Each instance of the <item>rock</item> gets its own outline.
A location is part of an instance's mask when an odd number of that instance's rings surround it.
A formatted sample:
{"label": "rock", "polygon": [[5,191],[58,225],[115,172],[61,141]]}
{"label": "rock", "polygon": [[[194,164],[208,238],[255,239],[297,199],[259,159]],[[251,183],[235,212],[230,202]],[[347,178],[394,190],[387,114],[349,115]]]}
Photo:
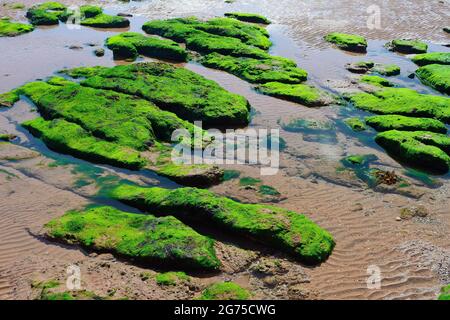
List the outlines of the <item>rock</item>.
{"label": "rock", "polygon": [[400,211],[400,215],[401,219],[409,220],[415,217],[419,217],[423,218],[428,216],[429,214],[428,210],[424,207],[422,206],[418,206],[416,207],[406,208],[402,208]]}
{"label": "rock", "polygon": [[374,66],[375,65],[374,62],[368,61],[369,62],[364,61],[360,61],[360,62],[353,63],[349,63],[345,65],[345,68],[349,71],[353,73],[363,74],[366,73],[371,70]]}
{"label": "rock", "polygon": [[94,54],[98,57],[104,56],[105,52],[106,51],[102,48],[98,48],[94,50]]}
{"label": "rock", "polygon": [[79,50],[83,49],[83,47],[78,45],[70,45],[68,48],[72,50]]}
{"label": "rock", "polygon": [[117,14],[117,16],[124,17],[133,17],[133,15],[128,13],[123,13],[121,12]]}
{"label": "rock", "polygon": [[396,217],[396,221],[401,221],[403,219],[400,217]]}

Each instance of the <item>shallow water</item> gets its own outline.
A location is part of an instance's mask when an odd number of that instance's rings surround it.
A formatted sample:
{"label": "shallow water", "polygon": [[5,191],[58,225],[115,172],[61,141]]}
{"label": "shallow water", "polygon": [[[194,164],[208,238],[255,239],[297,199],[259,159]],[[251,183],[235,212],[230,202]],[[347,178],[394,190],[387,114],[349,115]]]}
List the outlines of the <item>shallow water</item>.
{"label": "shallow water", "polygon": [[[387,155],[373,140],[374,130],[362,134],[355,134],[342,123],[342,118],[367,114],[350,106],[333,106],[321,108],[307,108],[297,104],[259,94],[246,82],[226,73],[206,68],[196,63],[180,64],[216,82],[226,89],[246,97],[254,110],[251,127],[279,128],[279,122],[294,118],[302,118],[329,121],[335,125],[335,132],[323,137],[281,130],[281,136],[286,140],[288,148],[282,159],[283,169],[277,176],[263,178],[288,197],[281,205],[297,211],[306,212],[320,225],[326,227],[337,238],[337,247],[327,263],[311,270],[312,280],[310,287],[320,291],[320,296],[326,298],[432,298],[438,287],[439,281],[430,269],[420,267],[412,258],[408,260],[394,247],[409,239],[422,239],[450,250],[448,236],[450,215],[448,208],[450,184],[449,175],[438,178],[444,185],[419,200],[409,199],[399,195],[386,195],[355,187],[344,187],[313,178],[333,169],[343,156],[354,153],[376,154],[383,168],[401,173],[407,170]],[[135,14],[128,30],[139,32],[142,24],[150,19],[196,15],[204,18],[220,15],[228,11],[246,11],[264,14],[274,22],[267,27],[274,44],[270,53],[293,59],[309,73],[309,83],[332,92],[342,83],[344,87],[350,83],[351,75],[344,67],[346,63],[364,60],[397,64],[402,68],[401,75],[388,79],[396,84],[439,96],[439,93],[408,77],[417,68],[406,56],[390,52],[382,46],[389,40],[399,37],[419,37],[429,42],[429,52],[450,50],[438,43],[450,41],[449,36],[440,30],[448,21],[448,2],[412,0],[399,3],[391,1],[309,1],[282,0],[278,1],[240,1],[230,4],[215,0],[188,1],[162,0],[151,0],[126,3],[99,1],[107,7],[109,13],[128,12]],[[78,30],[70,30],[63,24],[52,27],[39,27],[34,32],[14,38],[0,38],[0,92],[5,92],[30,81],[51,76],[59,69],[95,65],[112,66],[126,62],[113,60],[112,52],[105,48],[105,57],[96,57],[93,52],[95,47],[101,47],[108,36],[125,30],[105,30],[82,27]],[[0,128],[20,136],[13,142],[38,151],[48,158],[72,169],[72,174],[78,178],[71,184],[65,184],[63,189],[77,195],[68,197],[67,204],[51,209],[55,204],[44,197],[37,207],[38,212],[51,211],[53,215],[66,208],[86,202],[112,205],[131,211],[136,211],[89,191],[89,185],[108,181],[107,177],[172,188],[178,185],[147,171],[136,172],[93,164],[51,151],[41,142],[19,127],[20,122],[38,116],[27,101],[22,101],[12,108],[0,110]],[[333,48],[322,39],[323,35],[337,28],[347,32],[356,32],[368,37],[369,45],[367,55],[352,54]],[[393,225],[399,207],[423,204],[435,213],[440,226],[409,223]],[[28,228],[26,221],[32,220],[34,212],[18,203],[0,202],[3,228]],[[47,250],[21,235],[0,249],[8,253],[0,261],[5,264],[20,258],[30,248],[38,247],[40,251]],[[366,267],[372,263],[379,264],[386,272],[386,286],[380,291],[368,291],[365,287]],[[382,29],[367,30],[367,7],[377,3],[382,10]],[[53,191],[58,177],[31,175]],[[232,183],[212,188],[219,193],[230,195],[226,189],[235,190]],[[22,222],[18,223],[9,216],[11,210],[20,210]],[[258,168],[249,167],[239,168],[249,174],[257,175]],[[27,248],[18,251],[19,258],[13,254],[16,245]],[[360,212],[353,207],[358,203],[365,208]],[[79,50],[68,49],[71,45],[82,46]],[[14,236],[5,232],[3,241]],[[36,219],[42,224],[49,218]],[[152,60],[141,57],[139,61]]]}

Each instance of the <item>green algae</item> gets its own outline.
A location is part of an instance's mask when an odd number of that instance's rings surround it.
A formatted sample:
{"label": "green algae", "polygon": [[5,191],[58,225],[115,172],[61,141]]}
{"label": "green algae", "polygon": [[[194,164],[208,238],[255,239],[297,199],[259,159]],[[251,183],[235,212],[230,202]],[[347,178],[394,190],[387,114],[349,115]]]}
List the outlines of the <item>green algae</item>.
{"label": "green algae", "polygon": [[288,84],[277,82],[267,82],[257,87],[257,90],[265,94],[279,98],[281,98],[301,104],[308,106],[315,107],[328,105],[332,103],[334,99],[331,95],[312,86],[304,84]]}
{"label": "green algae", "polygon": [[378,180],[374,173],[378,170],[370,168],[371,163],[378,159],[374,154],[368,154],[362,155],[356,154],[358,155],[350,155],[340,160],[345,169],[353,171],[357,178],[358,178],[367,184],[371,188],[375,187],[378,183]]}
{"label": "green algae", "polygon": [[176,265],[182,267],[201,269],[205,270],[218,268],[220,263],[215,254],[212,240],[201,235],[172,216],[161,217],[123,212],[113,208],[104,206],[88,209],[84,211],[70,211],[62,216],[51,221],[45,225],[46,233],[50,238],[72,244],[78,244],[94,250],[111,252],[127,258],[133,258],[144,263],[155,263],[165,265]]}
{"label": "green algae", "polygon": [[303,215],[295,212],[273,206],[254,204],[242,204],[227,198],[218,196],[207,190],[192,188],[182,188],[171,190],[160,188],[145,188],[127,185],[121,185],[111,191],[111,196],[115,199],[153,214],[163,215],[170,211],[180,219],[194,222],[207,223],[236,234],[242,235],[258,241],[264,244],[273,246],[289,253],[304,262],[314,264],[322,262],[330,255],[334,245],[334,241],[330,234],[319,227]]}
{"label": "green algae", "polygon": [[207,127],[218,125],[238,126],[248,124],[250,115],[248,102],[244,97],[227,92],[215,82],[186,69],[163,63],[140,63],[131,65],[117,66],[112,68],[98,67],[84,67],[63,71],[72,77],[87,77],[80,83],[84,86],[101,89],[107,89],[138,96],[154,103],[162,109],[173,112],[178,116],[189,121],[203,121],[203,125]]}
{"label": "green algae", "polygon": [[163,273],[160,273],[156,275],[155,279],[157,284],[161,286],[171,286],[176,285],[178,281],[190,281],[190,277],[183,272],[167,272]]}
{"label": "green algae", "polygon": [[220,283],[215,283],[207,287],[202,293],[198,299],[201,300],[247,300],[251,297],[251,293],[237,284],[233,282],[218,282]]}
{"label": "green algae", "polygon": [[258,14],[251,13],[233,12],[223,14],[227,17],[233,18],[241,21],[253,23],[267,24],[271,24],[270,20],[263,16]]}
{"label": "green algae", "polygon": [[118,58],[129,58],[134,60],[139,54],[150,57],[167,59],[177,61],[187,61],[187,52],[174,41],[156,38],[147,37],[142,34],[134,32],[125,32],[120,34],[109,37],[106,41],[106,46],[113,51],[114,56]]}
{"label": "green algae", "polygon": [[[216,43],[217,52],[226,50],[226,46],[233,43],[238,45],[241,50],[248,50],[249,52],[256,48],[267,50],[271,45],[267,31],[262,27],[241,22],[234,19],[226,18],[214,18],[207,21],[201,21],[194,17],[187,18],[179,18],[163,20],[156,20],[145,23],[142,28],[146,33],[159,35],[173,40],[179,42],[186,42],[193,37],[201,38],[208,43],[206,38],[210,36],[214,38],[215,42],[219,42],[221,37],[223,41],[221,49],[220,43]],[[258,55],[264,55],[264,51],[255,50],[254,54]],[[239,39],[240,42],[234,41]]]}
{"label": "green algae", "polygon": [[398,39],[390,42],[385,45],[390,49],[390,50],[406,54],[421,53],[426,53],[428,49],[428,45],[425,43],[421,41],[417,40],[412,40]]}
{"label": "green algae", "polygon": [[384,87],[393,87],[394,85],[388,80],[378,76],[369,75],[365,75],[360,78],[361,82],[369,83],[370,84],[375,86]]}
{"label": "green algae", "polygon": [[146,160],[142,158],[138,152],[130,148],[126,147],[110,142],[98,139],[89,134],[88,132],[78,125],[61,119],[56,119],[51,121],[47,121],[42,118],[35,119],[21,124],[34,135],[44,141],[49,148],[59,152],[70,154],[80,158],[99,163],[103,163],[131,169],[140,169],[146,165]]}
{"label": "green algae", "polygon": [[277,196],[281,195],[281,193],[273,187],[268,185],[262,185],[258,187],[258,192],[263,195],[273,196]]}
{"label": "green algae", "polygon": [[252,186],[260,183],[261,181],[260,179],[249,177],[243,177],[239,180],[239,184],[242,186]]}
{"label": "green algae", "polygon": [[450,93],[450,65],[428,64],[430,65],[423,66],[416,70],[416,74],[421,82],[439,91],[445,93],[449,95]]}
{"label": "green algae", "polygon": [[235,170],[224,170],[223,182],[224,181],[228,181],[233,179],[237,179],[240,175],[241,173],[239,171]]}
{"label": "green algae", "polygon": [[325,36],[325,40],[329,42],[334,43],[338,48],[349,51],[362,52],[366,52],[367,44],[367,40],[363,37],[358,35],[348,34],[334,32]]}
{"label": "green algae", "polygon": [[441,292],[439,296],[438,295],[438,300],[450,300],[450,284],[447,285],[441,288]]}
{"label": "green algae", "polygon": [[344,123],[352,129],[353,131],[358,132],[366,130],[367,128],[364,122],[359,118],[353,117],[354,118],[349,118],[344,120]]}
{"label": "green algae", "polygon": [[0,107],[11,107],[13,106],[15,102],[19,101],[20,98],[18,93],[16,90],[12,90],[12,91],[0,94]]}
{"label": "green algae", "polygon": [[134,99],[128,95],[106,90],[102,90],[86,87],[67,80],[64,84],[54,85],[44,82],[32,82],[21,87],[20,91],[35,103],[40,113],[47,119],[61,118],[79,125],[96,137],[141,151],[146,149],[158,140],[170,142],[173,130],[183,127],[193,132],[193,125],[178,118],[175,114],[161,110],[150,102],[142,99]]}
{"label": "green algae", "polygon": [[421,54],[415,55],[412,59],[412,61],[416,64],[420,66],[422,66],[430,64],[437,64],[450,65],[450,52],[435,52],[431,53]]}
{"label": "green algae", "polygon": [[[124,28],[129,26],[130,24],[129,20],[123,17],[118,16],[114,16],[103,13],[103,9],[101,7],[90,5],[84,5],[80,7],[80,11],[81,17],[80,24],[84,26],[94,27],[99,28]],[[69,15],[73,14],[70,11],[68,14]]]}
{"label": "green algae", "polygon": [[376,116],[365,117],[366,124],[374,128],[375,130],[380,131],[396,130],[405,131],[429,131],[439,133],[446,133],[447,129],[445,125],[441,122],[437,120],[428,118],[422,118],[410,117],[398,115],[380,115]]}
{"label": "green algae", "polygon": [[375,141],[386,150],[389,154],[410,166],[420,168],[439,173],[445,173],[449,171],[450,165],[450,137],[444,134],[435,133],[426,131],[414,131],[410,132],[406,131],[391,130],[380,133],[376,136]]}
{"label": "green algae", "polygon": [[245,57],[235,57],[223,55],[216,53],[211,53],[201,58],[200,61],[205,66],[225,71],[251,83],[264,83],[271,82],[294,83],[299,83],[305,81],[307,78],[307,72],[297,67],[295,62],[286,58],[272,56],[261,59],[257,59]]}
{"label": "green algae", "polygon": [[450,99],[445,97],[423,94],[418,93],[417,91],[405,88],[384,88],[371,93],[360,93],[349,96],[350,102],[354,104],[357,108],[367,111],[380,114],[397,114],[406,116],[434,118],[450,124]]}
{"label": "green algae", "polygon": [[59,23],[59,21],[64,21],[67,17],[67,7],[61,3],[55,2],[45,2],[40,4],[37,4],[28,9],[26,16],[29,20],[31,24],[36,25],[54,25]]}
{"label": "green algae", "polygon": [[12,37],[16,36],[33,31],[34,29],[33,25],[16,22],[13,22],[7,17],[0,19],[0,37]]}
{"label": "green algae", "polygon": [[401,70],[400,67],[394,64],[390,64],[386,65],[382,64],[376,64],[372,71],[381,75],[388,76],[392,76],[399,75]]}
{"label": "green algae", "polygon": [[403,172],[407,176],[419,181],[423,183],[427,186],[433,188],[440,187],[442,184],[436,179],[432,178],[429,174],[410,168],[409,168]]}

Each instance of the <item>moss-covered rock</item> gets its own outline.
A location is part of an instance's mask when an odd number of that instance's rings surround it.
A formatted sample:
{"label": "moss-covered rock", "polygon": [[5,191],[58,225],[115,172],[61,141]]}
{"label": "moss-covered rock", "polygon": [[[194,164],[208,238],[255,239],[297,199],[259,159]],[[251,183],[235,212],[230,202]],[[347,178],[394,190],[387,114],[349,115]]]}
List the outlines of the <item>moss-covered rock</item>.
{"label": "moss-covered rock", "polygon": [[397,39],[390,42],[386,44],[386,46],[389,50],[398,52],[406,54],[421,53],[426,53],[428,49],[428,45],[425,43],[421,41],[417,40]]}
{"label": "moss-covered rock", "polygon": [[163,273],[160,273],[156,275],[155,279],[157,284],[161,286],[170,286],[175,285],[180,281],[187,281],[187,283],[190,279],[190,277],[183,272],[167,272]]}
{"label": "moss-covered rock", "polygon": [[437,120],[428,118],[421,118],[409,117],[398,115],[381,115],[377,116],[373,116],[365,118],[366,123],[378,131],[398,130],[403,131],[429,131],[439,133],[446,133],[447,129],[445,125],[441,122]]}
{"label": "moss-covered rock", "polygon": [[347,124],[353,131],[358,132],[363,131],[367,129],[365,124],[360,118],[352,117],[354,118],[349,118],[344,120],[345,124]]}
{"label": "moss-covered rock", "polygon": [[367,42],[365,38],[361,36],[357,35],[334,32],[325,36],[325,40],[329,42],[334,43],[338,48],[349,51],[360,52],[366,52],[367,46]]}
{"label": "moss-covered rock", "polygon": [[333,97],[329,94],[312,86],[304,84],[288,84],[277,82],[268,82],[258,86],[257,89],[261,92],[268,95],[284,99],[302,104],[306,106],[311,106],[313,107],[329,105],[335,101]]}
{"label": "moss-covered rock", "polygon": [[416,74],[421,82],[443,93],[450,94],[450,65],[428,64],[430,65],[423,66],[416,70]]}
{"label": "moss-covered rock", "polygon": [[435,52],[431,53],[421,54],[415,55],[412,59],[412,61],[416,64],[420,66],[422,66],[430,64],[437,64],[450,65],[450,52]]}
{"label": "moss-covered rock", "polygon": [[292,254],[298,259],[306,263],[316,264],[323,261],[330,255],[334,245],[333,239],[329,233],[316,225],[302,214],[273,206],[254,204],[242,204],[227,198],[217,196],[210,191],[193,188],[183,188],[172,190],[157,188],[145,188],[127,185],[121,185],[111,192],[112,197],[127,204],[158,215],[163,215],[170,212],[182,220],[204,223],[218,227],[233,233],[242,235],[258,241],[264,244],[273,246]]}
{"label": "moss-covered rock", "polygon": [[372,71],[381,75],[388,76],[392,76],[399,75],[401,70],[400,67],[394,64],[376,64]]}
{"label": "moss-covered rock", "polygon": [[450,300],[450,284],[446,285],[447,286],[442,287],[440,295],[438,296],[438,300]]}
{"label": "moss-covered rock", "polygon": [[125,32],[111,37],[106,40],[106,46],[113,51],[114,56],[118,58],[126,58],[135,59],[139,53],[140,54],[150,57],[166,59],[177,61],[187,61],[187,54],[186,50],[182,48],[174,41],[150,37],[147,37],[142,34],[134,32]]}
{"label": "moss-covered rock", "polygon": [[51,121],[47,121],[42,118],[37,118],[33,120],[25,122],[21,124],[35,136],[43,140],[48,147],[56,151],[72,155],[80,158],[99,163],[103,163],[131,169],[140,169],[146,165],[145,159],[140,156],[140,153],[128,147],[124,147],[116,143],[110,142],[95,138],[80,126],[74,123],[59,119]]}
{"label": "moss-covered rock", "polygon": [[450,124],[450,99],[445,97],[423,94],[413,90],[405,88],[384,88],[371,93],[360,93],[349,96],[349,100],[358,108],[375,113],[382,114],[396,114],[408,116],[434,118]]}
{"label": "moss-covered rock", "polygon": [[411,132],[405,131],[392,130],[380,133],[376,136],[376,142],[386,150],[391,155],[409,165],[420,168],[439,173],[445,173],[449,171],[450,165],[450,137],[444,134],[435,133],[426,131],[413,131]]}
{"label": "moss-covered rock", "polygon": [[[244,97],[227,92],[216,83],[186,69],[163,63],[139,63],[109,68],[100,67],[88,68],[79,68],[63,71],[74,77],[85,77],[81,84],[88,87],[106,89],[138,96],[154,103],[162,109],[173,112],[181,118],[191,121],[202,120],[205,127],[220,126],[239,126],[249,124],[249,104]],[[170,138],[171,131],[166,133]]]}
{"label": "moss-covered rock", "polygon": [[307,78],[307,72],[304,70],[297,67],[295,62],[289,59],[273,56],[262,59],[258,59],[243,57],[237,57],[227,56],[216,53],[212,53],[201,58],[200,62],[205,66],[226,71],[252,83],[280,82],[285,83],[299,83],[305,81]]}
{"label": "moss-covered rock", "polygon": [[241,21],[254,23],[267,24],[271,24],[270,20],[263,16],[258,14],[250,13],[232,12],[231,12],[223,14],[227,17],[236,19]]}
{"label": "moss-covered rock", "polygon": [[123,212],[111,207],[98,207],[82,211],[71,211],[62,216],[51,221],[45,225],[47,235],[51,238],[73,244],[78,244],[94,250],[107,251],[145,263],[152,263],[208,270],[218,268],[220,263],[215,254],[212,240],[201,235],[172,216],[158,217],[147,215]]}
{"label": "moss-covered rock", "polygon": [[361,82],[364,82],[375,86],[384,87],[392,87],[393,85],[391,82],[386,79],[383,78],[378,76],[369,75],[365,75],[360,78]]}
{"label": "moss-covered rock", "polygon": [[218,282],[220,283],[215,283],[209,286],[203,291],[201,295],[198,299],[201,300],[247,300],[251,297],[251,293],[237,284],[233,282]]}
{"label": "moss-covered rock", "polygon": [[108,90],[101,90],[82,86],[77,83],[65,80],[57,86],[54,81],[61,81],[54,78],[48,83],[39,81],[26,84],[19,89],[20,93],[31,99],[36,105],[40,113],[47,119],[63,118],[80,126],[94,137],[141,151],[145,150],[157,141],[171,142],[171,135],[174,130],[180,128],[185,128],[193,132],[193,125],[180,119],[174,114],[160,109],[150,102],[142,99],[137,99],[125,94],[118,93]]}
{"label": "moss-covered rock", "polygon": [[[194,17],[188,18],[180,18],[164,20],[156,20],[145,23],[142,28],[146,33],[159,35],[173,40],[179,42],[187,42],[190,37],[207,37],[207,33],[211,36],[221,36],[225,41],[234,41],[227,38],[234,38],[242,42],[235,42],[243,49],[242,43],[251,47],[246,48],[250,51],[252,47],[267,50],[271,45],[269,38],[268,32],[262,27],[241,22],[234,19],[224,18],[216,18],[205,21],[201,21]],[[219,39],[215,38],[216,42]]]}
{"label": "moss-covered rock", "polygon": [[31,24],[36,25],[53,25],[58,24],[60,20],[63,21],[67,16],[67,7],[61,3],[55,2],[45,2],[40,4],[35,5],[28,9],[26,16],[29,20]]}
{"label": "moss-covered rock", "polygon": [[16,90],[13,90],[8,92],[0,94],[0,107],[11,107],[13,106],[15,102],[19,101],[20,98],[19,95]]}
{"label": "moss-covered rock", "polygon": [[21,34],[30,32],[34,30],[34,29],[33,25],[16,22],[12,22],[9,17],[3,17],[5,18],[0,18],[0,37],[6,37],[4,36],[12,37],[17,36]]}

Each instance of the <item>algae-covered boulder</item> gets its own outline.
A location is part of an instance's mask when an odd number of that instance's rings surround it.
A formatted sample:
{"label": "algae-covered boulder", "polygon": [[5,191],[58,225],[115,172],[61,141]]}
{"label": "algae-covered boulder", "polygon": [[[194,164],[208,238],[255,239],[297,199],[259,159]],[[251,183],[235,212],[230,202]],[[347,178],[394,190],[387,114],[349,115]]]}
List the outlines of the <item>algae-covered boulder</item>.
{"label": "algae-covered boulder", "polygon": [[55,2],[45,2],[40,4],[35,5],[28,9],[26,16],[29,20],[31,24],[36,25],[53,25],[58,24],[60,20],[62,21],[67,18],[67,7],[61,3]]}
{"label": "algae-covered boulder", "polygon": [[375,141],[381,146],[391,155],[408,165],[424,169],[438,173],[447,173],[450,168],[450,137],[444,134],[435,133],[426,131],[414,131],[410,132],[406,131],[391,130],[377,134]]}
{"label": "algae-covered boulder", "polygon": [[344,120],[344,123],[350,127],[353,131],[358,132],[366,130],[367,128],[364,122],[359,118],[353,117],[354,118],[349,118]]}
{"label": "algae-covered boulder", "polygon": [[421,41],[417,40],[397,39],[390,42],[386,44],[386,46],[389,50],[398,52],[406,54],[421,53],[426,53],[428,49],[428,45],[425,43]]}
{"label": "algae-covered boulder", "polygon": [[216,53],[211,53],[201,58],[200,62],[205,66],[226,71],[239,77],[249,82],[254,83],[278,82],[285,83],[301,83],[307,79],[307,73],[305,70],[298,68],[295,62],[286,58],[272,56],[264,59],[257,59],[245,57],[235,57],[223,55]]}
{"label": "algae-covered boulder", "polygon": [[[101,28],[124,28],[129,26],[130,24],[129,20],[124,17],[118,16],[114,16],[103,13],[103,9],[100,7],[92,5],[84,5],[80,7],[80,24],[85,26]],[[74,12],[69,11],[67,16],[74,14]]]}
{"label": "algae-covered boulder", "polygon": [[0,18],[0,37],[12,37],[17,36],[21,34],[30,32],[34,30],[34,29],[33,25],[16,22],[12,22],[9,17],[3,17],[5,18]]}
{"label": "algae-covered boulder", "polygon": [[158,188],[145,188],[128,185],[120,185],[111,192],[112,197],[127,204],[156,215],[164,215],[170,212],[183,221],[189,221],[217,227],[227,231],[254,239],[266,245],[270,245],[291,254],[303,262],[313,264],[322,262],[330,255],[334,245],[334,240],[330,234],[316,225],[304,215],[274,206],[255,204],[242,204],[227,198],[218,196],[207,190],[192,188],[181,188],[173,190]]}
{"label": "algae-covered boulder", "polygon": [[394,85],[388,80],[378,76],[369,75],[365,75],[360,78],[361,82],[367,83],[375,86],[384,87],[391,87]]}
{"label": "algae-covered boulder", "polygon": [[450,65],[450,52],[432,52],[434,53],[419,54],[414,56],[412,59],[413,62],[420,66],[422,66],[430,64],[435,64]]}
{"label": "algae-covered boulder", "polygon": [[254,23],[269,24],[270,24],[270,20],[263,16],[258,14],[250,13],[232,12],[231,12],[223,14],[227,17],[233,18],[242,21]]}
{"label": "algae-covered boulder", "polygon": [[[267,50],[271,45],[269,38],[268,32],[262,27],[241,22],[234,19],[224,18],[215,18],[205,21],[201,21],[193,16],[189,18],[179,18],[164,20],[157,20],[146,22],[142,28],[146,33],[159,35],[173,40],[179,42],[185,42],[192,37],[207,37],[208,34],[214,36],[220,36],[226,45],[227,41],[233,41],[228,38],[234,38],[240,40],[242,44],[234,41],[244,49],[244,44],[250,46],[246,49],[250,51],[252,47]],[[220,38],[215,37],[216,40]]]}
{"label": "algae-covered boulder", "polygon": [[164,265],[206,270],[217,269],[220,263],[215,254],[213,246],[213,240],[201,235],[172,216],[156,217],[149,215],[123,212],[111,207],[102,206],[81,211],[69,211],[64,215],[51,221],[45,225],[46,233],[50,238],[72,244],[77,244],[95,250],[111,252],[127,258],[132,258],[136,261],[149,264],[154,263]]}
{"label": "algae-covered boulder", "polygon": [[113,51],[114,56],[118,58],[126,58],[135,59],[140,54],[150,57],[166,59],[177,61],[187,61],[187,54],[186,50],[182,48],[175,42],[171,40],[167,40],[151,37],[147,37],[142,34],[134,32],[125,32],[108,38],[106,41],[106,46]]}
{"label": "algae-covered boulder", "polygon": [[443,93],[450,94],[450,65],[428,64],[430,65],[423,66],[416,70],[416,74],[421,82]]}
{"label": "algae-covered boulder", "polygon": [[421,118],[409,117],[398,115],[381,115],[377,116],[371,116],[365,118],[366,123],[378,131],[398,130],[405,131],[429,131],[439,133],[446,133],[447,129],[445,125],[441,122],[437,120],[429,118]]}
{"label": "algae-covered boulder", "polygon": [[349,99],[356,107],[371,112],[381,114],[395,114],[407,116],[434,118],[450,124],[450,99],[445,97],[417,93],[417,91],[405,88],[384,88],[371,93],[360,93],[351,95]]}
{"label": "algae-covered boulder", "polygon": [[209,127],[217,125],[239,126],[249,124],[249,104],[244,97],[227,92],[215,82],[186,69],[163,63],[140,63],[130,65],[118,66],[111,68],[100,67],[90,68],[79,68],[63,71],[74,77],[85,77],[81,84],[88,87],[111,90],[137,96],[152,102],[162,109],[173,112],[181,118],[191,121],[203,121],[203,125]]}
{"label": "algae-covered boulder", "polygon": [[394,64],[376,64],[372,71],[381,75],[388,76],[390,76],[399,75],[401,70],[400,71],[400,67]]}
{"label": "algae-covered boulder", "polygon": [[325,36],[325,40],[329,42],[334,43],[338,48],[349,51],[360,52],[366,52],[367,46],[367,42],[365,38],[361,36],[352,34],[349,34],[334,32]]}
{"label": "algae-covered boulder", "polygon": [[268,95],[284,99],[302,104],[306,106],[310,106],[315,107],[328,105],[334,102],[335,100],[333,96],[324,91],[318,89],[312,86],[304,84],[288,84],[277,82],[268,82],[258,86],[257,89],[261,92]]}
{"label": "algae-covered boulder", "polygon": [[51,121],[47,121],[42,118],[35,119],[21,124],[35,136],[43,140],[49,148],[59,152],[68,154],[94,162],[115,165],[113,166],[123,167],[131,169],[141,169],[146,163],[145,159],[140,156],[139,152],[131,148],[122,146],[116,143],[110,142],[95,138],[80,126],[76,124],[60,119],[56,119]]}
{"label": "algae-covered boulder", "polygon": [[[450,300],[450,284],[447,285],[441,288],[441,292],[439,296],[438,295],[438,300]],[[448,32],[450,33],[450,28]]]}
{"label": "algae-covered boulder", "polygon": [[220,283],[215,283],[209,286],[205,289],[203,291],[198,299],[199,300],[247,300],[251,297],[251,293],[237,284],[233,282],[218,282]]}

